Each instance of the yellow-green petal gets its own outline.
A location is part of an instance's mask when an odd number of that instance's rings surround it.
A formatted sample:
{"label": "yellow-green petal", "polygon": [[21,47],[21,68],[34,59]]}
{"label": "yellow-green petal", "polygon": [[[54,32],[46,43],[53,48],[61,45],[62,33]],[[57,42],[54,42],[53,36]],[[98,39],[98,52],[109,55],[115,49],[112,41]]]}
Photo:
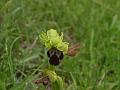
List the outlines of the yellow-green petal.
{"label": "yellow-green petal", "polygon": [[64,54],[66,54],[68,50],[68,45],[70,44],[66,42],[62,42],[57,45],[58,50],[63,51]]}
{"label": "yellow-green petal", "polygon": [[52,29],[51,29],[47,31],[47,33],[42,32],[39,37],[40,37],[41,42],[48,48],[56,47],[58,50],[63,51],[64,54],[66,54],[68,50],[68,45],[70,45],[66,42],[63,42],[63,33],[61,33],[61,35],[58,34],[56,30]]}

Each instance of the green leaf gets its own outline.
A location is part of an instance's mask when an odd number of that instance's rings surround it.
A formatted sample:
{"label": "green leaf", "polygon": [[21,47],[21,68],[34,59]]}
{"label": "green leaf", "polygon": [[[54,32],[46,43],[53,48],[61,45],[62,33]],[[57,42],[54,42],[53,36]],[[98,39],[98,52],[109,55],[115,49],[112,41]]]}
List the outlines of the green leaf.
{"label": "green leaf", "polygon": [[52,84],[52,90],[63,90],[63,86],[64,84],[62,78],[55,73],[55,71],[50,71],[52,70],[45,69],[43,73],[44,75],[49,77],[50,81]]}
{"label": "green leaf", "polygon": [[57,77],[56,81],[52,83],[52,90],[63,90],[63,81],[61,77],[57,76]]}

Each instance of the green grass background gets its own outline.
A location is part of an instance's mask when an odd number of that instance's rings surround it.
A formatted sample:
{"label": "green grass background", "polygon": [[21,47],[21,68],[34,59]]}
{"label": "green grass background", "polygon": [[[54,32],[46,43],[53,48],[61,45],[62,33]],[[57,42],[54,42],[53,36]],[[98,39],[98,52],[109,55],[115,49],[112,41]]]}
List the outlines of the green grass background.
{"label": "green grass background", "polygon": [[[39,74],[48,64],[48,59],[46,54],[47,50],[39,41],[38,36],[41,31],[46,31],[49,29],[54,28],[60,32],[64,32],[64,36],[65,40],[71,44],[80,43],[81,47],[76,57],[70,57],[66,56],[60,66],[57,67],[57,71],[58,75],[62,77],[65,82],[65,86],[64,89],[69,90],[120,90],[120,0],[0,0],[0,90],[37,90],[38,85],[35,85],[33,81],[35,80],[36,76],[35,72],[39,70]],[[42,85],[40,85],[38,90],[44,90]],[[21,74],[18,79],[16,75],[17,75]]]}

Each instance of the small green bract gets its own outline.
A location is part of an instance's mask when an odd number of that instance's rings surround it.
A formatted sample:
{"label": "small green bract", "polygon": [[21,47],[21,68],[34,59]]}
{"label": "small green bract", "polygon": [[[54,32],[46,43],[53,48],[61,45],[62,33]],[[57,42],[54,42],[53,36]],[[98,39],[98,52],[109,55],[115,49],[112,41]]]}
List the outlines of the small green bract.
{"label": "small green bract", "polygon": [[48,76],[52,84],[52,90],[63,90],[63,87],[64,83],[61,77],[56,74],[55,71],[49,70],[50,69],[45,69],[43,72],[44,76]]}
{"label": "small green bract", "polygon": [[56,30],[52,29],[51,29],[46,32],[48,33],[42,32],[39,36],[41,41],[46,47],[50,49],[50,48],[54,47],[61,51],[65,54],[67,53],[68,49],[68,47],[69,43],[65,42],[63,42],[63,33],[61,33],[61,35],[58,34]]}

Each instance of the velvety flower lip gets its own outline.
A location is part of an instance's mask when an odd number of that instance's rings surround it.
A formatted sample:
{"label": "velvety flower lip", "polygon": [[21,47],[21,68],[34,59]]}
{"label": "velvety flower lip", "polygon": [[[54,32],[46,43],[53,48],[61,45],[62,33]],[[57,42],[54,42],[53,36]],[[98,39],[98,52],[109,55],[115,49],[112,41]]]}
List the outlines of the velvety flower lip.
{"label": "velvety flower lip", "polygon": [[60,51],[55,48],[52,48],[48,50],[47,54],[50,59],[49,62],[51,65],[59,65],[60,61],[61,60],[62,60],[64,56],[62,51]]}
{"label": "velvety flower lip", "polygon": [[46,47],[46,48],[50,49],[50,48],[54,47],[61,51],[65,54],[67,54],[68,48],[69,43],[63,41],[63,33],[61,33],[61,35],[58,34],[56,30],[52,29],[48,30],[45,34],[45,32],[42,32],[39,36],[41,41]]}
{"label": "velvety flower lip", "polygon": [[50,64],[53,65],[59,65],[60,62],[58,57],[55,55],[51,57],[49,61]]}
{"label": "velvety flower lip", "polygon": [[64,56],[62,51],[60,51],[53,47],[54,48],[49,49],[47,53],[47,55],[49,58],[53,56],[53,55],[57,55],[55,56],[59,57],[60,60],[62,60]]}

